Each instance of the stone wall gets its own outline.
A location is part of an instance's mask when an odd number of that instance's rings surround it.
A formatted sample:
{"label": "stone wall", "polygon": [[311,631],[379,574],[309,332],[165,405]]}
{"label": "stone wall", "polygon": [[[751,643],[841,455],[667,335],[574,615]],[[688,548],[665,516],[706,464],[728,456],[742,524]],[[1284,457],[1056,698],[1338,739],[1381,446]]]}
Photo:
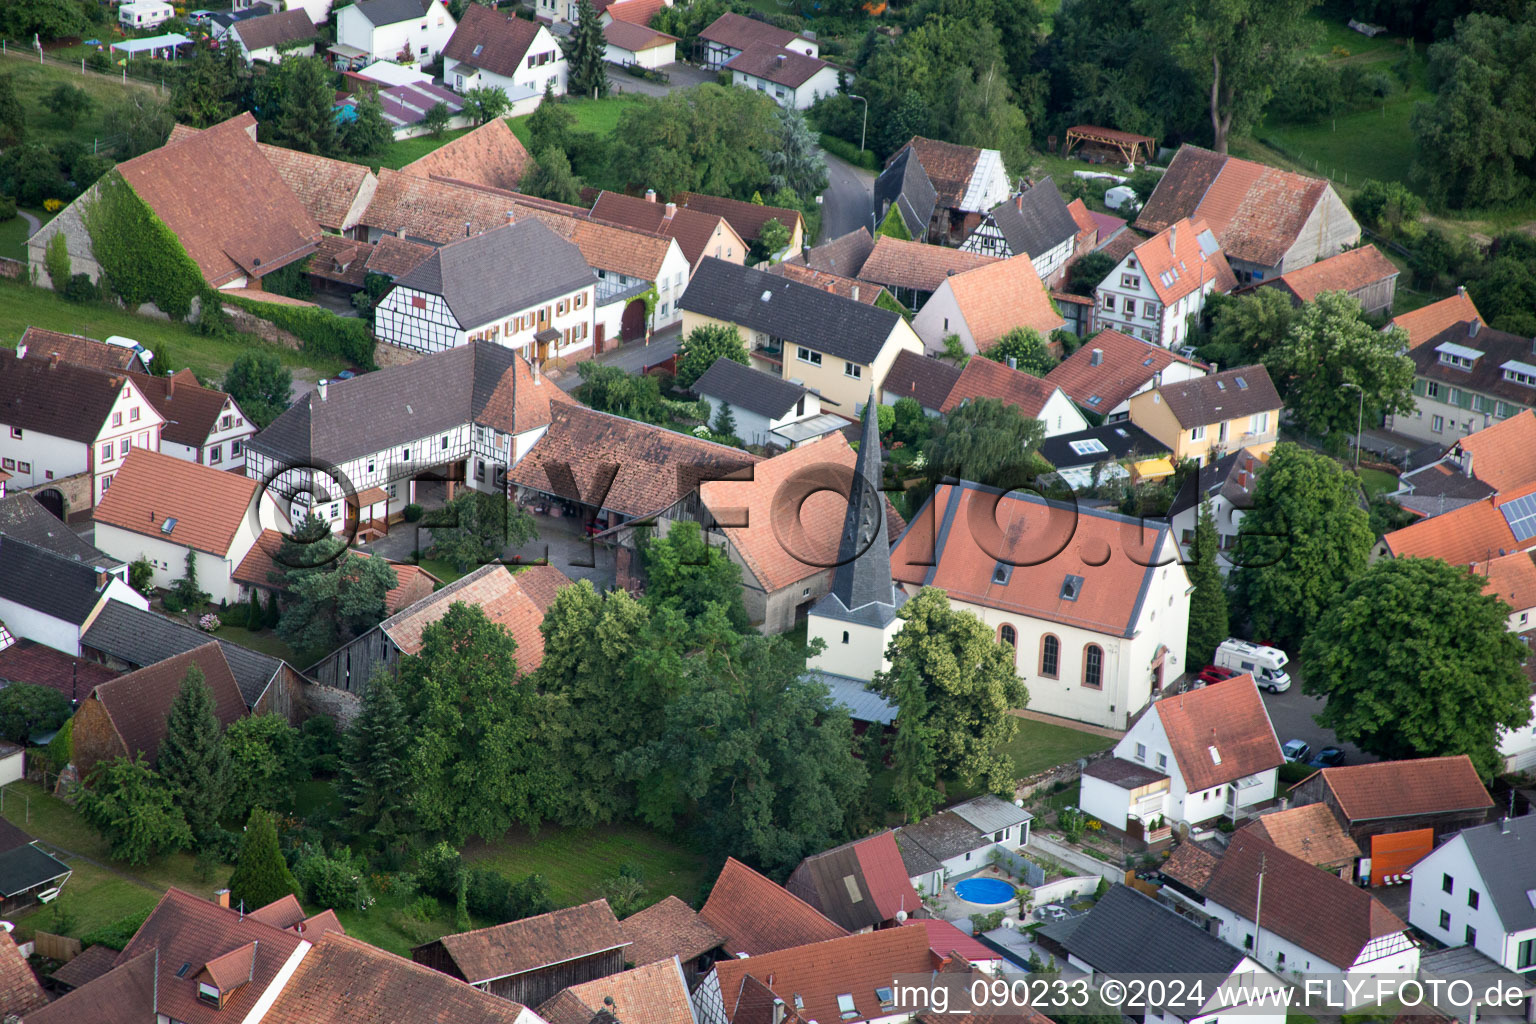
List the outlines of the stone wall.
{"label": "stone wall", "polygon": [[93,476],[89,473],[82,473],[67,477],[48,481],[26,489],[25,493],[31,494],[35,497],[44,490],[55,489],[63,495],[65,502],[65,516],[93,508]]}
{"label": "stone wall", "polygon": [[346,731],[361,713],[361,700],[359,696],[337,688],[305,683],[296,695],[294,702],[297,719],[301,721],[319,714],[330,715],[335,721],[338,732]]}
{"label": "stone wall", "polygon": [[387,344],[383,342],[377,342],[374,351],[374,363],[381,369],[410,364],[424,357],[424,353]]}
{"label": "stone wall", "polygon": [[8,258],[0,258],[0,276],[16,280],[27,280],[28,270],[26,262]]}
{"label": "stone wall", "polygon": [[223,307],[236,331],[255,335],[265,341],[281,345],[293,350],[301,350],[302,342],[298,337],[278,327],[243,308],[226,303]]}

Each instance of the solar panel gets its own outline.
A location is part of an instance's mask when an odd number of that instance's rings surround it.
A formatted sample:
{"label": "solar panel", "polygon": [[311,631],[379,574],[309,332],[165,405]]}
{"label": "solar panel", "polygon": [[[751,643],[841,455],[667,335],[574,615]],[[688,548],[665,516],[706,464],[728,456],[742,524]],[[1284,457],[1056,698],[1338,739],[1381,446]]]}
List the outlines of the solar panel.
{"label": "solar panel", "polygon": [[1536,536],[1536,494],[1531,494],[1513,500],[1501,506],[1501,510],[1511,531],[1517,540],[1522,542]]}

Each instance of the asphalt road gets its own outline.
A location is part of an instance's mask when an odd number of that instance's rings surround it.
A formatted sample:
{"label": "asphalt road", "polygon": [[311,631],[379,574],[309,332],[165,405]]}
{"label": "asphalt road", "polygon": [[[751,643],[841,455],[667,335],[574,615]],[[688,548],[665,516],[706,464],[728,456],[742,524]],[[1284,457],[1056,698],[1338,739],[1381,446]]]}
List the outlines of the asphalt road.
{"label": "asphalt road", "polygon": [[872,191],[874,175],[827,153],[826,158],[829,183],[823,193],[822,220],[818,242],[836,238],[862,227],[872,230]]}
{"label": "asphalt road", "polygon": [[1340,746],[1346,753],[1346,765],[1377,760],[1365,755],[1352,745],[1340,743],[1332,731],[1317,724],[1313,717],[1321,711],[1326,703],[1323,698],[1302,693],[1300,680],[1296,675],[1295,662],[1288,666],[1293,676],[1293,685],[1288,691],[1278,694],[1263,693],[1264,702],[1279,741],[1283,744],[1292,739],[1300,739],[1309,744],[1314,753],[1326,746]]}

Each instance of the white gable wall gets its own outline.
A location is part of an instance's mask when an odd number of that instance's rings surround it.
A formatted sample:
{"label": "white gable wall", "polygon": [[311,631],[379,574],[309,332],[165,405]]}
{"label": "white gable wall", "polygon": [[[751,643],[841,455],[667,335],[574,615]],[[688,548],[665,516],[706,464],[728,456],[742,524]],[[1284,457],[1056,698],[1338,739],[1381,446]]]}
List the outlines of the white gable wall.
{"label": "white gable wall", "polygon": [[343,8],[337,13],[337,43],[366,50],[373,58],[394,61],[403,51],[409,53],[413,61],[423,63],[431,61],[440,53],[457,26],[441,0],[432,0],[431,6],[422,17],[383,26],[374,26],[353,4]]}

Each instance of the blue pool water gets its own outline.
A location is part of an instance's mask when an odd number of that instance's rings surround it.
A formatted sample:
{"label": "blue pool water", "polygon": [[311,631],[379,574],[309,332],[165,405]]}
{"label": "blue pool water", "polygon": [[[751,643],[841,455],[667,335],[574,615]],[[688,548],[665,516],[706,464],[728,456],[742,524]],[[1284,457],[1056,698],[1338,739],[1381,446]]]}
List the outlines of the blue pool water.
{"label": "blue pool water", "polygon": [[999,879],[983,877],[961,880],[955,884],[955,892],[961,899],[974,904],[989,906],[1006,904],[1012,902],[1017,894],[1015,888],[1007,882]]}

